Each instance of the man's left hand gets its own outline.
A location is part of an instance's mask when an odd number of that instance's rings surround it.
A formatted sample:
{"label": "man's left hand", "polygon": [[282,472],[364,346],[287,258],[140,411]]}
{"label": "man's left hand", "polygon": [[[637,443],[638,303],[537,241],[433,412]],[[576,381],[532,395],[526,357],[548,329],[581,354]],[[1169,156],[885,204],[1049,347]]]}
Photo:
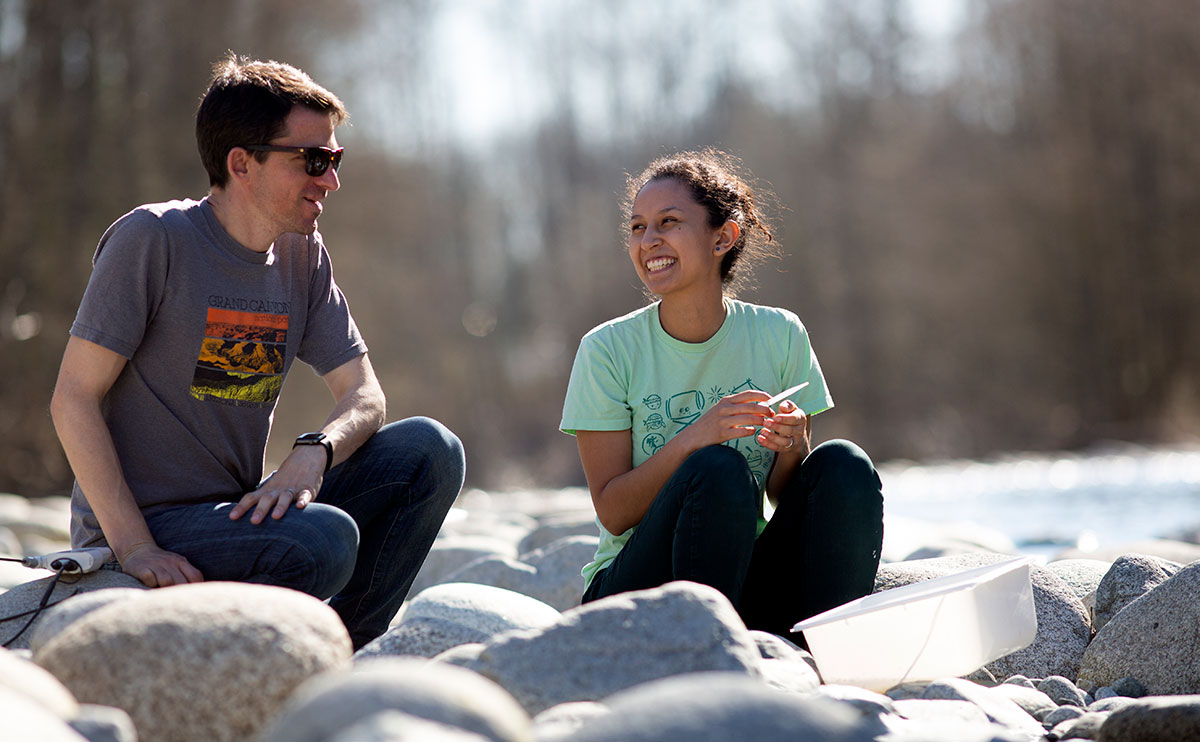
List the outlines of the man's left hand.
{"label": "man's left hand", "polygon": [[252,510],[250,520],[252,524],[262,523],[269,513],[272,519],[282,519],[291,505],[301,509],[315,499],[321,485],[325,458],[324,448],[317,446],[302,446],[295,449],[275,472],[265,480],[259,488],[244,495],[232,508],[229,515],[231,520],[237,520]]}

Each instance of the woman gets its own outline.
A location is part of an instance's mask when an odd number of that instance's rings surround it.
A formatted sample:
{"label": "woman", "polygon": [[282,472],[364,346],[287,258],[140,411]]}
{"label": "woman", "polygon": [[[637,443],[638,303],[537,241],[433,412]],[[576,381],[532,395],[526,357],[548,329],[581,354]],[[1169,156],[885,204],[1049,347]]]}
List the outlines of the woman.
{"label": "woman", "polygon": [[[749,627],[786,636],[794,623],[872,591],[882,540],[882,484],[868,456],[851,442],[829,441],[810,451],[810,417],[834,405],[802,323],[788,310],[744,303],[727,296],[744,267],[774,249],[773,237],[755,194],[731,157],[713,149],[659,158],[628,183],[629,255],[639,279],[659,301],[594,328],[581,341],[570,379],[560,428],[575,437],[602,535],[595,559],[584,568],[586,602],[621,592],[654,587],[676,579],[710,584],[729,598]],[[765,403],[774,394],[807,381],[807,385],[773,409]],[[769,522],[764,518],[763,493],[776,508]]]}

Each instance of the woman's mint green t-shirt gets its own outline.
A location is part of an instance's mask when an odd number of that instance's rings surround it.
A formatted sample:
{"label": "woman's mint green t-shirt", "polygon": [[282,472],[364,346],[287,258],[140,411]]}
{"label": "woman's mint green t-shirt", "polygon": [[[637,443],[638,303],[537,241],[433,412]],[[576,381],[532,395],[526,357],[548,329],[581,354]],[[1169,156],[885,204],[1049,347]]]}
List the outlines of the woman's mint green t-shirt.
{"label": "woman's mint green t-shirt", "polygon": [[[810,417],[834,406],[805,329],[797,316],[788,310],[725,299],[726,319],[716,334],[703,343],[685,343],[669,335],[661,327],[656,303],[600,325],[584,335],[576,355],[566,395],[560,427],[563,432],[629,430],[632,438],[633,468],[638,466],[724,396],[754,388],[772,394],[806,381],[810,383],[792,399]],[[751,436],[726,442],[744,456],[759,485],[760,503],[774,456]],[[582,570],[587,583],[615,558],[636,527],[617,535],[609,533],[597,520],[601,538],[595,559]],[[766,524],[760,516],[759,532]]]}

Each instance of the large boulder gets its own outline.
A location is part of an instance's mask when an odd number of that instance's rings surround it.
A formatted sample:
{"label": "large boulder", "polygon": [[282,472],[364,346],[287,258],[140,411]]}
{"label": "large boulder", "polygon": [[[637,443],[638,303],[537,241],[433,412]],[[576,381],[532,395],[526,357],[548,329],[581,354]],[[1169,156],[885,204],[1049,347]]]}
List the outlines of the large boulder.
{"label": "large boulder", "polygon": [[48,608],[85,593],[113,588],[127,588],[144,591],[148,589],[140,580],[116,570],[102,569],[95,572],[79,575],[65,575],[55,580],[54,576],[46,577],[17,585],[0,595],[0,616],[13,618],[0,622],[0,642],[13,649],[30,648],[32,639],[40,624],[48,615],[48,610],[39,608],[43,601]]}
{"label": "large boulder", "polygon": [[552,543],[566,537],[579,535],[599,537],[599,532],[594,511],[589,509],[557,514],[539,519],[539,525],[518,543],[518,553],[525,554],[548,546]]}
{"label": "large boulder", "polygon": [[1177,573],[1183,565],[1157,556],[1138,554],[1126,554],[1115,560],[1100,582],[1096,590],[1093,628],[1098,631],[1115,615],[1127,605]]}
{"label": "large boulder", "polygon": [[1200,602],[1195,598],[1200,592],[1200,562],[1187,566],[1121,610],[1099,631],[1085,652],[1078,676],[1078,686],[1089,691],[1127,677],[1136,678],[1151,695],[1200,694],[1200,647],[1195,638],[1200,621]]}
{"label": "large boulder", "polygon": [[604,701],[612,712],[586,720],[570,738],[570,742],[724,742],[731,740],[752,740],[759,742],[872,742],[885,730],[879,721],[866,718],[851,704],[813,695],[799,696],[774,690],[745,675],[706,672],[667,678],[645,683],[613,695]]}
{"label": "large boulder", "polygon": [[463,668],[411,658],[380,658],[356,664],[351,672],[331,672],[315,677],[300,687],[262,737],[260,742],[329,742],[357,722],[388,712],[402,712],[408,716],[453,727],[495,742],[531,742],[531,719],[511,696],[493,682]]}
{"label": "large boulder", "polygon": [[1048,563],[1044,566],[1066,582],[1081,601],[1094,621],[1094,613],[1097,588],[1104,576],[1112,566],[1110,562],[1096,559],[1080,559],[1057,560]]}
{"label": "large boulder", "polygon": [[236,583],[208,582],[156,589],[136,599],[116,601],[82,616],[38,649],[33,660],[56,676],[80,701],[123,708],[132,717],[141,739],[183,742],[220,742],[251,739],[279,710],[290,693],[313,674],[349,665],[351,645],[346,629],[333,609],[311,596],[284,588]]}
{"label": "large boulder", "polygon": [[532,714],[563,702],[595,700],[640,683],[678,674],[709,671],[725,671],[761,677],[758,647],[727,598],[711,587],[689,582],[673,582],[661,587],[609,596],[564,613],[557,623],[542,629],[502,634],[488,643],[477,659],[465,665],[500,683]]}
{"label": "large boulder", "polygon": [[481,584],[456,582],[436,585],[423,591],[410,601],[399,622],[386,633],[366,645],[355,654],[356,661],[379,656],[411,655],[430,658],[449,648],[464,644],[486,642],[496,635],[510,630],[539,628],[554,623],[560,616],[559,611],[541,601],[513,591]]}
{"label": "large boulder", "polygon": [[493,557],[476,560],[450,575],[447,581],[479,583],[509,589],[540,600],[562,611],[578,606],[582,597],[584,585],[580,569],[594,557],[599,537],[578,535],[560,539],[543,548],[521,555],[519,559]]}
{"label": "large boulder", "polygon": [[48,609],[39,621],[29,640],[30,649],[35,651],[79,618],[94,610],[117,601],[144,596],[148,592],[143,588],[125,587],[106,588],[76,595],[59,603]]}
{"label": "large boulder", "polygon": [[[1030,571],[1038,627],[1035,638],[1030,645],[985,665],[995,678],[1007,678],[1017,674],[1041,679],[1055,674],[1074,678],[1091,635],[1088,612],[1069,585],[1048,569],[1034,565]],[[957,556],[902,562],[880,566],[875,583],[876,592],[947,575],[1011,558],[1000,554],[965,554]]]}
{"label": "large boulder", "polygon": [[47,711],[64,720],[70,719],[78,714],[79,704],[69,690],[54,676],[36,664],[7,649],[0,649],[0,687],[25,696],[28,701],[41,705]]}

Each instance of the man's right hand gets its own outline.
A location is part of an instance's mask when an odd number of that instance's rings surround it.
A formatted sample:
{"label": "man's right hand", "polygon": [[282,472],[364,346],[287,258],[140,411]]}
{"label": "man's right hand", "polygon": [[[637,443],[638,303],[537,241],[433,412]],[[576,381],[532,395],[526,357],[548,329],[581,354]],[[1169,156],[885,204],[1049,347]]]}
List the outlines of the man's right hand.
{"label": "man's right hand", "polygon": [[204,581],[203,575],[183,556],[162,549],[155,544],[143,542],[135,545],[118,556],[122,569],[125,573],[135,577],[148,587],[163,587]]}

